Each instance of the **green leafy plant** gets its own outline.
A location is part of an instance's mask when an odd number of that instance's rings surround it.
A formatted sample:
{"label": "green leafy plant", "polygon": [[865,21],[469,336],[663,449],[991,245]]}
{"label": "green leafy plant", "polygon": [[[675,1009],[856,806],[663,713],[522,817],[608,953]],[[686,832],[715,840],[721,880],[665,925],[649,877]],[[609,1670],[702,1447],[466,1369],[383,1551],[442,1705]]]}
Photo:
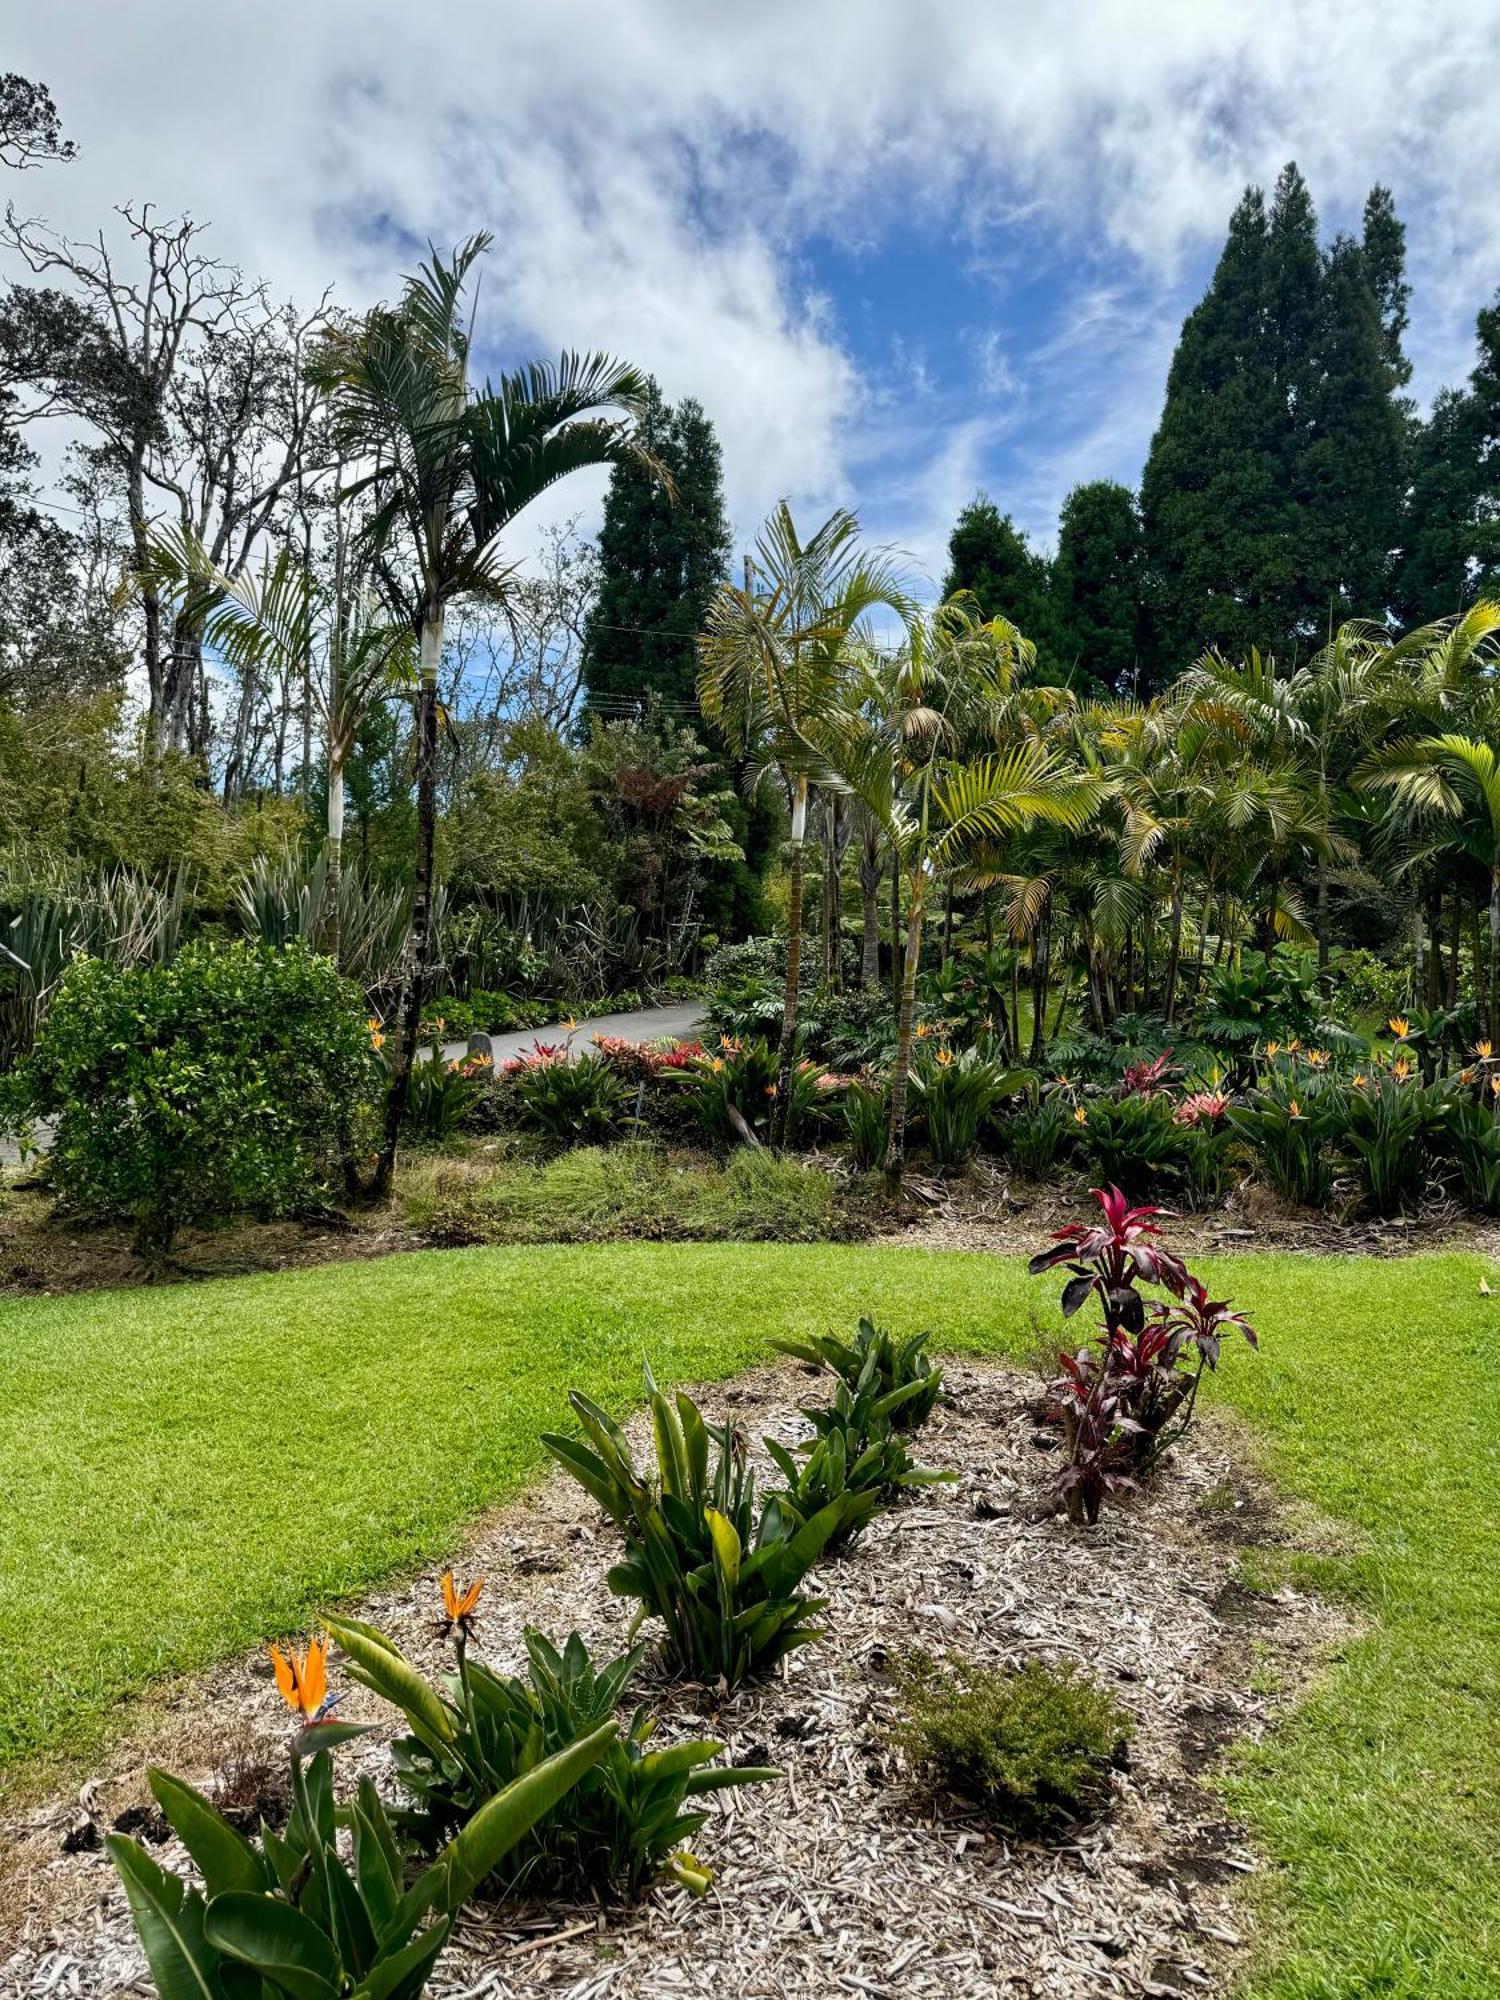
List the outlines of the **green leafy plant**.
{"label": "green leafy plant", "polygon": [[934,1163],[942,1167],[961,1166],[977,1150],[981,1128],[996,1103],[1020,1090],[1030,1079],[1029,1071],[1008,1070],[973,1046],[956,1053],[944,1045],[918,1058],[910,1074],[910,1091],[913,1116],[925,1125],[929,1147]]}
{"label": "green leafy plant", "polygon": [[[434,1688],[375,1628],[349,1620],[331,1619],[329,1629],[351,1659],[351,1675],[402,1711],[411,1732],[392,1746],[398,1778],[412,1805],[395,1815],[396,1829],[432,1854],[492,1799],[540,1762],[591,1736],[613,1717],[647,1650],[643,1643],[597,1666],[577,1632],[559,1650],[534,1629],[524,1633],[529,1668],[524,1678],[499,1674],[470,1657],[468,1644],[481,1586],[458,1595],[450,1574],[444,1577],[445,1621],[455,1638],[456,1672],[445,1689]],[[687,1802],[727,1787],[765,1781],[777,1774],[766,1768],[717,1765],[723,1745],[708,1738],[655,1747],[656,1721],[643,1706],[579,1781],[506,1855],[493,1887],[633,1898],[664,1870],[697,1894],[708,1888],[712,1874],[686,1847],[708,1816]]]}
{"label": "green leafy plant", "polygon": [[1079,1141],[1090,1176],[1100,1184],[1125,1188],[1138,1195],[1152,1191],[1180,1170],[1185,1150],[1182,1128],[1175,1123],[1172,1101],[1164,1094],[1134,1092],[1120,1097],[1095,1099],[1086,1108],[1087,1123],[1079,1127]]}
{"label": "green leafy plant", "polygon": [[413,1065],[407,1092],[407,1129],[432,1142],[445,1141],[463,1126],[490,1084],[493,1074],[491,1065],[482,1055],[454,1061],[444,1060],[441,1044],[434,1043],[427,1059]]}
{"label": "green leafy plant", "polygon": [[[682,1074],[691,1082],[699,1125],[718,1145],[730,1147],[740,1143],[767,1143],[772,1136],[778,1099],[777,1054],[767,1043],[757,1040],[741,1042],[725,1036],[717,1050],[702,1055]],[[788,1146],[795,1144],[809,1119],[830,1094],[824,1083],[825,1072],[806,1058],[791,1066],[785,1138]]]}
{"label": "green leafy plant", "polygon": [[991,1119],[1002,1149],[1018,1173],[1031,1180],[1046,1180],[1055,1170],[1079,1130],[1075,1117],[1075,1106],[1064,1088],[1045,1090],[1033,1082],[1015,1108]]}
{"label": "green leafy plant", "polygon": [[778,1339],[771,1344],[779,1350],[834,1374],[857,1397],[869,1389],[883,1405],[882,1412],[897,1430],[916,1430],[928,1420],[942,1395],[942,1372],[923,1351],[930,1335],[923,1332],[902,1342],[864,1317],[852,1342],[845,1342],[832,1335],[816,1335],[805,1341]]}
{"label": "green leafy plant", "polygon": [[1424,1186],[1432,1144],[1450,1109],[1442,1093],[1428,1088],[1416,1075],[1402,1076],[1385,1072],[1371,1074],[1341,1097],[1345,1117],[1340,1140],[1359,1176],[1367,1200],[1379,1215],[1388,1216],[1409,1210],[1417,1204]]}
{"label": "green leafy plant", "polygon": [[77,959],[64,975],[31,1053],[5,1082],[9,1122],[55,1118],[49,1173],[63,1201],[81,1216],[133,1218],[138,1249],[147,1256],[164,1256],[182,1222],[248,1210],[267,1215],[288,1214],[313,1199],[348,1152],[354,1123],[379,1079],[362,996],[330,963],[296,943],[281,949],[205,942],[185,947],[169,964],[123,968],[93,959]]}
{"label": "green leafy plant", "polygon": [[799,1586],[828,1545],[845,1527],[857,1504],[850,1493],[800,1523],[772,1496],[759,1508],[743,1439],[730,1425],[708,1426],[690,1398],[680,1391],[669,1402],[645,1371],[656,1458],[654,1477],[637,1471],[626,1435],[602,1410],[576,1390],[568,1399],[588,1441],[544,1433],[542,1443],[603,1507],[625,1536],[627,1559],[609,1572],[608,1585],[615,1594],[639,1599],[642,1617],[654,1614],[664,1622],[666,1658],[678,1672],[728,1689],[769,1671],[784,1655],[821,1635],[812,1622],[826,1601],[802,1594]]}
{"label": "green leafy plant", "polygon": [[1325,1206],[1331,1191],[1334,1169],[1333,1146],[1344,1125],[1340,1088],[1332,1079],[1309,1076],[1301,1080],[1280,1075],[1269,1078],[1264,1088],[1254,1091],[1248,1104],[1236,1106],[1229,1114],[1234,1130],[1279,1196],[1296,1206],[1315,1207]]}
{"label": "green leafy plant", "polygon": [[1500,1099],[1481,1087],[1482,1095],[1475,1096],[1461,1089],[1453,1095],[1444,1133],[1446,1146],[1456,1163],[1464,1196],[1469,1206],[1486,1214],[1500,1214]]}
{"label": "green leafy plant", "polygon": [[322,1643],[314,1641],[302,1666],[273,1655],[284,1694],[305,1720],[290,1745],[293,1813],[280,1834],[264,1827],[257,1841],[236,1829],[206,1796],[158,1769],[148,1775],[153,1794],[203,1880],[201,1890],[164,1868],[132,1837],[111,1834],[105,1843],[124,1885],[134,1924],[159,1994],[166,2000],[245,2000],[248,1995],[286,2000],[417,2000],[449,1935],[453,1916],[512,1849],[604,1755],[618,1734],[613,1719],[532,1767],[486,1802],[409,1886],[392,1822],[368,1776],[350,1806],[335,1808],[330,1752],[365,1729],[326,1721]]}
{"label": "green leafy plant", "polygon": [[888,1091],[884,1083],[856,1080],[849,1085],[844,1098],[844,1114],[849,1137],[852,1162],[861,1171],[868,1172],[876,1169],[883,1158],[887,1141],[889,1113]]}
{"label": "green leafy plant", "polygon": [[524,1120],[554,1139],[571,1144],[599,1144],[618,1134],[625,1117],[628,1088],[612,1064],[597,1055],[583,1055],[574,1060],[536,1061],[522,1064],[514,1073],[514,1087]]}
{"label": "green leafy plant", "polygon": [[872,1382],[856,1393],[841,1380],[831,1407],[803,1409],[801,1413],[813,1425],[815,1436],[795,1454],[771,1438],[763,1439],[766,1448],[787,1484],[774,1496],[800,1521],[806,1521],[847,1494],[857,1501],[830,1549],[850,1539],[870,1517],[904,1490],[953,1481],[955,1474],[917,1465],[905,1436],[895,1429],[894,1417],[903,1403],[923,1392],[923,1384],[916,1380],[882,1395]]}
{"label": "green leafy plant", "polygon": [[1029,1833],[1080,1814],[1106,1795],[1109,1769],[1134,1731],[1131,1716],[1106,1689],[1071,1667],[1051,1667],[1034,1659],[1017,1668],[986,1667],[952,1656],[942,1663],[919,1651],[898,1662],[893,1677],[907,1710],[894,1738],[916,1767],[938,1788],[974,1800],[1003,1824]]}

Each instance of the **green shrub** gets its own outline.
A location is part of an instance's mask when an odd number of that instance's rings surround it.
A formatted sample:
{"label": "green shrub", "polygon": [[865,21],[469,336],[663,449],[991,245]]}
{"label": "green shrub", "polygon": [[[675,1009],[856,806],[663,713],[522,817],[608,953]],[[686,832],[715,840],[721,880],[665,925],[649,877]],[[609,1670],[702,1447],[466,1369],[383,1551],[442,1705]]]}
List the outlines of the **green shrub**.
{"label": "green shrub", "polygon": [[1096,1099],[1086,1106],[1087,1122],[1079,1127],[1079,1141],[1087,1173],[1095,1185],[1121,1187],[1133,1197],[1156,1190],[1181,1167],[1185,1149],[1182,1128],[1175,1123],[1172,1101],[1163,1094],[1135,1095]]}
{"label": "green shrub", "polygon": [[1070,1667],[1053,1668],[1032,1659],[1017,1669],[984,1667],[953,1657],[942,1663],[917,1652],[898,1664],[894,1678],[907,1708],[895,1740],[937,1788],[976,1801],[1001,1822],[1025,1832],[1041,1829],[1060,1818],[1074,1817],[1103,1796],[1109,1768],[1134,1730],[1131,1717],[1105,1689]]}
{"label": "green shrub", "polygon": [[1332,1147],[1344,1126],[1340,1087],[1331,1079],[1308,1076],[1303,1081],[1276,1075],[1244,1105],[1234,1108],[1229,1115],[1234,1129],[1275,1191],[1292,1205],[1322,1208],[1330,1196],[1334,1168]]}
{"label": "green shrub", "polygon": [[981,1127],[996,1103],[1018,1091],[1032,1080],[1030,1071],[1009,1070],[971,1046],[956,1054],[943,1045],[929,1053],[923,1052],[910,1073],[912,1118],[925,1125],[929,1149],[935,1164],[946,1167],[963,1165],[977,1149]]}
{"label": "green shrub", "polygon": [[915,1430],[927,1422],[942,1395],[942,1369],[933,1365],[923,1350],[930,1335],[922,1333],[900,1342],[866,1318],[861,1320],[852,1344],[831,1335],[814,1335],[804,1342],[790,1339],[773,1339],[772,1346],[812,1365],[832,1372],[856,1396],[870,1390],[881,1400],[882,1412],[898,1430]]}
{"label": "green shrub", "polygon": [[1491,1216],[1500,1212],[1500,1123],[1494,1096],[1488,1101],[1462,1093],[1454,1097],[1446,1124],[1445,1143],[1457,1165],[1465,1199],[1470,1207]]}
{"label": "green shrub", "polygon": [[292,1213],[317,1193],[349,1143],[355,1121],[379,1082],[361,993],[325,959],[296,944],[282,948],[201,942],[183,949],[169,965],[123,969],[90,959],[76,960],[63,979],[32,1052],[8,1081],[12,1117],[56,1119],[50,1174],[63,1201],[83,1216],[133,1218],[141,1251],[163,1254],[183,1221],[249,1210],[268,1215]]}
{"label": "green shrub", "polygon": [[479,1057],[449,1062],[444,1059],[441,1047],[435,1044],[424,1059],[420,1054],[411,1071],[408,1084],[404,1123],[407,1130],[433,1143],[446,1140],[470,1121],[476,1106],[490,1088],[493,1073],[489,1062]]}
{"label": "green shrub", "polygon": [[[524,1774],[487,1801],[409,1888],[391,1821],[371,1781],[364,1777],[351,1804],[335,1807],[330,1751],[365,1729],[323,1720],[309,1707],[291,1748],[293,1812],[287,1826],[253,1841],[231,1824],[207,1797],[159,1770],[148,1774],[152,1792],[203,1882],[201,1890],[160,1865],[135,1839],[113,1833],[107,1840],[157,1992],[177,2000],[302,2000],[338,1994],[417,2000],[450,1933],[454,1914],[526,1834],[606,1752],[617,1732],[611,1719],[552,1758],[532,1759]],[[340,1847],[340,1827],[348,1830],[347,1848]]]}
{"label": "green shrub", "polygon": [[1390,1217],[1416,1206],[1424,1187],[1434,1141],[1448,1115],[1449,1105],[1440,1091],[1428,1087],[1415,1075],[1404,1078],[1382,1072],[1352,1086],[1342,1100],[1344,1118],[1340,1140],[1359,1177],[1366,1198],[1377,1214]]}
{"label": "green shrub", "polygon": [[889,1115],[889,1093],[886,1084],[856,1080],[849,1085],[844,1098],[844,1112],[853,1163],[861,1171],[872,1171],[882,1164],[887,1144]]}
{"label": "green shrub", "polygon": [[[448,1621],[456,1637],[456,1678],[441,1692],[421,1677],[382,1633],[350,1620],[330,1619],[330,1631],[351,1658],[351,1675],[402,1711],[412,1732],[392,1745],[398,1781],[412,1804],[394,1815],[395,1828],[426,1854],[436,1853],[487,1803],[540,1761],[587,1739],[612,1719],[647,1650],[644,1643],[597,1667],[576,1632],[559,1651],[534,1629],[523,1635],[529,1664],[525,1677],[501,1675],[468,1656],[469,1612]],[[624,1733],[611,1740],[602,1757],[507,1856],[490,1884],[492,1890],[636,1897],[664,1870],[699,1894],[713,1878],[697,1857],[682,1850],[708,1816],[686,1803],[711,1791],[773,1778],[772,1769],[715,1765],[724,1747],[712,1739],[692,1739],[659,1750],[650,1743],[658,1725],[646,1709],[638,1707]]]}
{"label": "green shrub", "polygon": [[525,1063],[514,1072],[514,1085],[522,1120],[554,1139],[570,1144],[597,1144],[617,1135],[626,1114],[627,1088],[617,1072],[598,1055],[583,1055],[574,1060],[537,1061]]}
{"label": "green shrub", "polygon": [[907,1389],[880,1395],[872,1383],[856,1393],[840,1381],[833,1405],[825,1408],[803,1408],[801,1414],[814,1426],[814,1438],[799,1449],[802,1460],[770,1437],[762,1441],[787,1484],[773,1496],[801,1523],[849,1493],[856,1502],[830,1548],[850,1539],[873,1513],[889,1503],[901,1490],[951,1482],[956,1475],[917,1465],[905,1438],[894,1428],[892,1399],[909,1398]]}
{"label": "green shrub", "polygon": [[604,1508],[625,1536],[627,1556],[607,1577],[616,1595],[634,1597],[665,1625],[665,1657],[676,1672],[707,1685],[729,1689],[770,1671],[783,1656],[821,1636],[812,1621],[827,1601],[802,1594],[799,1586],[831,1540],[845,1528],[857,1504],[850,1494],[799,1523],[773,1497],[757,1509],[754,1476],[732,1424],[707,1426],[693,1401],[680,1390],[670,1403],[645,1371],[656,1455],[655,1474],[638,1473],[625,1433],[601,1410],[576,1390],[568,1399],[588,1442],[545,1433],[540,1441]]}
{"label": "green shrub", "polygon": [[[715,1143],[729,1148],[753,1138],[765,1142],[772,1129],[778,1084],[777,1052],[764,1041],[739,1042],[726,1037],[717,1051],[700,1056],[682,1076],[691,1090],[700,1129]],[[787,1144],[794,1146],[811,1116],[830,1096],[822,1081],[824,1072],[804,1059],[794,1066],[791,1085],[792,1098],[787,1127]]]}
{"label": "green shrub", "polygon": [[1002,1150],[1017,1172],[1031,1180],[1042,1181],[1052,1176],[1079,1130],[1074,1115],[1076,1108],[1065,1091],[1058,1088],[1045,1093],[1033,1083],[1014,1110],[999,1116],[992,1114],[992,1126]]}

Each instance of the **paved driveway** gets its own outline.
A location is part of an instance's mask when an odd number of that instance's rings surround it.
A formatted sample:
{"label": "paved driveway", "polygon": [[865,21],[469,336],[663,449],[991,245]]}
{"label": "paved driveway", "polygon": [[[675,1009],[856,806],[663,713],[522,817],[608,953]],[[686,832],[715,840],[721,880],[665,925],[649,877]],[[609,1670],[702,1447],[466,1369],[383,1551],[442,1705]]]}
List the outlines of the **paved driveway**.
{"label": "paved driveway", "polygon": [[[593,1034],[619,1037],[638,1042],[664,1039],[691,1040],[703,1026],[702,1004],[694,1001],[663,1007],[590,1017],[578,1022],[571,1037],[574,1055],[589,1053]],[[497,1066],[529,1050],[536,1041],[548,1044],[564,1041],[569,1031],[560,1023],[546,1027],[491,1036],[492,1052]],[[460,1060],[467,1054],[467,1042],[458,1041],[447,1044],[443,1053],[448,1060]]]}

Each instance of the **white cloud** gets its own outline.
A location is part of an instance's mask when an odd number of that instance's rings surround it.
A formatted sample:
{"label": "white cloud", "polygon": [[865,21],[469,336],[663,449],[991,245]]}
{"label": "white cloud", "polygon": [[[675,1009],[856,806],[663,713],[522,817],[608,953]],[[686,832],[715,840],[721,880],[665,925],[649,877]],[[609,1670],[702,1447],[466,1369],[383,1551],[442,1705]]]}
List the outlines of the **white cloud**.
{"label": "white cloud", "polygon": [[[730,12],[681,0],[455,1],[423,11],[387,0],[282,0],[207,9],[188,0],[54,0],[9,26],[6,62],[49,83],[82,153],[76,165],[12,180],[12,198],[86,234],[126,195],[212,220],[219,250],[305,299],[332,277],[351,304],[390,290],[415,246],[492,228],[484,322],[506,353],[597,344],[651,366],[670,394],[698,394],[720,427],[735,522],[743,535],[782,493],[809,510],[849,501],[931,567],[940,533],[1025,403],[1032,419],[1015,511],[1040,525],[1070,478],[1139,465],[1190,272],[1218,238],[1240,186],[1298,158],[1331,227],[1350,225],[1373,178],[1390,180],[1409,224],[1420,388],[1466,367],[1472,314],[1500,277],[1500,196],[1482,167],[1498,0],[1423,0],[1375,11],[1363,0],[1090,0],[997,9],[991,0],[951,0],[939,10],[883,0],[775,0]],[[1029,351],[980,331],[974,392],[998,408],[929,394],[912,354],[856,365],[829,300],[804,285],[801,246],[811,229],[868,249],[895,218],[949,241],[955,259],[988,276],[1000,308],[1019,279],[1016,226],[1048,234],[1057,267],[1078,274],[1063,322]],[[881,372],[907,370],[898,428]]]}

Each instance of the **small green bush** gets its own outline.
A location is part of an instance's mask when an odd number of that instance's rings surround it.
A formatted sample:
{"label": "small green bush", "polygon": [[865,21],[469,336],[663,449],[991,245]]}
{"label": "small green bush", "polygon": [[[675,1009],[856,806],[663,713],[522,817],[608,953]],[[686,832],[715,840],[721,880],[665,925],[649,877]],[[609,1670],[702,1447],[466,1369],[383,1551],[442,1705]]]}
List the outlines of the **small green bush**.
{"label": "small green bush", "polygon": [[163,1255],[183,1221],[247,1211],[268,1215],[292,1213],[315,1195],[346,1150],[357,1118],[381,1076],[360,991],[307,947],[199,942],[182,950],[169,965],[124,969],[93,959],[78,959],[66,972],[32,1051],[8,1081],[7,1101],[12,1121],[51,1117],[57,1121],[49,1166],[59,1196],[81,1216],[132,1218],[140,1251]]}
{"label": "small green bush", "polygon": [[1132,1733],[1132,1719],[1106,1690],[1069,1666],[1054,1668],[1033,1659],[1017,1669],[986,1668],[952,1656],[942,1663],[918,1651],[897,1664],[894,1679],[907,1708],[895,1741],[938,1788],[978,1802],[1003,1823],[1023,1831],[1039,1830],[1060,1818],[1076,1817],[1103,1794],[1108,1768]]}
{"label": "small green bush", "polygon": [[998,1101],[1019,1091],[1034,1080],[1030,1071],[1010,1070],[972,1046],[957,1053],[945,1046],[920,1056],[910,1072],[912,1118],[924,1126],[933,1162],[941,1168],[963,1165],[977,1149],[982,1125]]}
{"label": "small green bush", "polygon": [[582,1055],[575,1060],[539,1061],[525,1064],[514,1073],[514,1085],[523,1120],[551,1138],[569,1144],[599,1143],[617,1135],[625,1116],[627,1089],[616,1071],[598,1055]]}
{"label": "small green bush", "polygon": [[1079,1127],[1079,1142],[1092,1184],[1121,1187],[1134,1197],[1153,1192],[1182,1166],[1185,1150],[1182,1128],[1175,1124],[1172,1101],[1163,1094],[1096,1099],[1086,1106],[1087,1123]]}
{"label": "small green bush", "polygon": [[902,1342],[866,1318],[860,1321],[853,1342],[845,1342],[830,1334],[809,1336],[808,1340],[773,1339],[772,1346],[811,1365],[829,1370],[856,1396],[868,1391],[880,1399],[881,1412],[897,1430],[914,1431],[926,1423],[942,1396],[942,1367],[934,1366],[924,1351],[929,1335],[922,1332]]}

